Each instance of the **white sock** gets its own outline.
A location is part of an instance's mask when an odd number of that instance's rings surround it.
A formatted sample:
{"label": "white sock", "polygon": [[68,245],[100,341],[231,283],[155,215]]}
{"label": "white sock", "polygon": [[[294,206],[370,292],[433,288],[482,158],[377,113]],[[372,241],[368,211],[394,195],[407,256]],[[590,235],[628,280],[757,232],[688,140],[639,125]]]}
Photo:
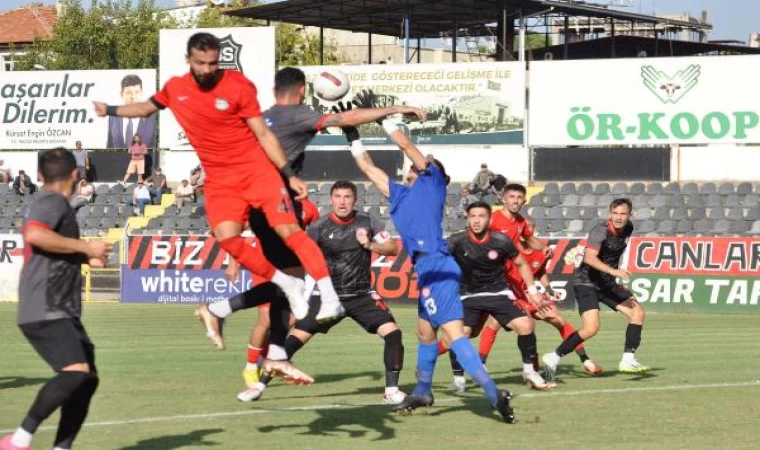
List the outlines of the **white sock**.
{"label": "white sock", "polygon": [[228,300],[222,300],[209,305],[209,311],[219,318],[225,318],[232,314],[231,306]]}
{"label": "white sock", "polygon": [[286,361],[288,358],[284,347],[278,346],[279,345],[270,344],[269,347],[268,354],[267,358],[274,361]]}
{"label": "white sock", "polygon": [[266,389],[267,386],[263,383],[259,382],[253,387],[256,389],[257,389],[262,392]]}
{"label": "white sock", "polygon": [[528,374],[534,373],[535,371],[535,369],[532,363],[523,363],[523,373]]}
{"label": "white sock", "polygon": [[553,353],[550,353],[548,358],[549,360],[548,362],[554,365],[558,364],[560,362],[561,358],[556,352],[551,352]]}
{"label": "white sock", "polygon": [[635,360],[635,354],[631,352],[623,352],[622,362],[628,364],[633,363]]}
{"label": "white sock", "polygon": [[392,387],[386,387],[385,390],[385,395],[388,396],[392,395],[399,391],[398,387],[396,386]]}
{"label": "white sock", "polygon": [[284,290],[289,289],[295,286],[295,278],[277,269],[271,280],[271,282],[275,284]]}
{"label": "white sock", "polygon": [[258,368],[258,364],[254,363],[249,363],[249,361],[246,365],[245,370],[257,370]]}
{"label": "white sock", "polygon": [[454,376],[454,381],[459,383],[466,382],[465,377],[463,376]]}
{"label": "white sock", "polygon": [[23,429],[24,428],[18,427],[14,433],[11,439],[12,444],[18,447],[30,447],[34,435],[30,433]]}
{"label": "white sock", "polygon": [[54,447],[53,450],[69,450],[71,449],[67,449],[60,447]]}
{"label": "white sock", "polygon": [[318,288],[323,302],[339,302],[338,296],[335,290],[330,277],[329,276],[318,280],[316,282]]}

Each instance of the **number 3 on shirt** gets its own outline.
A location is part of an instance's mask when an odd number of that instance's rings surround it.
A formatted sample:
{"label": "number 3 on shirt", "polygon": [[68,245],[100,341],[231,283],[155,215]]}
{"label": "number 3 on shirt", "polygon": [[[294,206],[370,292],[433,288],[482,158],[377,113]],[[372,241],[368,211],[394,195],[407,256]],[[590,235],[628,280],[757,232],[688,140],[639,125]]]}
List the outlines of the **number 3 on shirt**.
{"label": "number 3 on shirt", "polygon": [[435,315],[437,311],[437,307],[433,298],[429,298],[425,300],[424,305],[424,306],[427,311],[429,315]]}

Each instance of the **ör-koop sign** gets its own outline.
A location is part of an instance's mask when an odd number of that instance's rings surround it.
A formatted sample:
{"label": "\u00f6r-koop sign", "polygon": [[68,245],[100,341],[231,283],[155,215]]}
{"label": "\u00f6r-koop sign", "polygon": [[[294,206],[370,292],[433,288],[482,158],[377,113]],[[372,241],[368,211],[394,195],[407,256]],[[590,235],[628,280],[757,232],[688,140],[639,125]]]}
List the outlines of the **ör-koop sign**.
{"label": "\u00f6r-koop sign", "polygon": [[683,58],[649,58],[602,60],[546,61],[533,62],[530,69],[529,144],[535,146],[642,144],[667,144],[760,143],[760,91],[757,87],[757,74],[760,67],[760,55]]}

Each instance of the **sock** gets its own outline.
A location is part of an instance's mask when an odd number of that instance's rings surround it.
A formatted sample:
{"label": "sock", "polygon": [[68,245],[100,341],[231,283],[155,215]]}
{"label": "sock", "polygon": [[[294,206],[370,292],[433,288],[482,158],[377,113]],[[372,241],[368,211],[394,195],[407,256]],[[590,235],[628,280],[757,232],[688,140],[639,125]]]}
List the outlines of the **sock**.
{"label": "sock", "polygon": [[413,391],[413,395],[426,395],[432,393],[432,380],[437,359],[438,353],[438,347],[436,343],[428,343],[418,342],[417,354],[418,358],[417,361],[418,381]]}
{"label": "sock", "polygon": [[275,344],[269,344],[269,359],[276,361],[287,361],[287,353],[283,347]]}
{"label": "sock", "polygon": [[27,431],[23,427],[18,427],[15,431],[11,439],[12,444],[18,447],[30,447],[33,438],[33,434]]}
{"label": "sock", "polygon": [[[322,252],[315,242],[307,235],[305,231],[300,230],[287,237],[283,242],[294,252],[303,266],[307,273],[315,279],[319,286],[319,281],[325,278],[329,278],[329,274],[325,260]],[[320,292],[323,293],[320,285]]]}
{"label": "sock", "polygon": [[444,341],[439,340],[438,343],[438,354],[439,356],[445,354],[447,351],[448,353],[448,348],[446,348],[443,342]]}
{"label": "sock", "polygon": [[571,352],[580,344],[584,342],[584,340],[576,330],[569,337],[564,340],[556,350],[556,354],[561,357],[562,357]]}
{"label": "sock", "polygon": [[529,335],[518,335],[517,340],[517,344],[521,354],[524,367],[529,367],[532,369],[534,364],[534,360],[537,356],[537,340],[534,332]]}
{"label": "sock", "polygon": [[[576,329],[569,323],[565,323],[565,324],[559,332],[563,340],[566,339],[576,331]],[[584,348],[584,344],[582,343],[575,348],[576,352],[581,352]]]}
{"label": "sock", "polygon": [[643,325],[628,324],[626,331],[625,343],[624,350],[625,353],[635,353],[641,341],[641,336]]}
{"label": "sock", "polygon": [[240,310],[248,309],[259,306],[264,303],[271,302],[281,291],[277,285],[271,282],[264,282],[266,283],[259,284],[243,293],[230,298],[228,301],[230,308],[233,313]]}
{"label": "sock", "polygon": [[401,330],[399,329],[387,334],[383,338],[385,343],[384,348],[384,360],[386,380],[386,393],[389,393],[387,388],[398,388],[400,373],[403,367],[404,349]]}
{"label": "sock", "polygon": [[246,370],[256,370],[258,367],[258,363],[260,356],[261,358],[262,349],[248,344],[247,353],[247,359]]}
{"label": "sock", "polygon": [[223,319],[227,317],[232,314],[232,311],[229,300],[224,300],[209,304],[208,308],[211,313],[218,318]]}
{"label": "sock", "polygon": [[272,297],[269,311],[270,323],[270,330],[269,339],[270,343],[280,347],[284,347],[289,332],[290,310],[289,303],[282,290],[278,289],[276,297]]}
{"label": "sock", "polygon": [[66,402],[74,391],[75,391],[91,377],[95,376],[88,373],[75,371],[62,371],[48,381],[40,390],[26,417],[20,426],[29,433],[34,434],[41,422],[48,418],[52,413]]}
{"label": "sock", "polygon": [[452,372],[455,377],[463,377],[464,375],[464,370],[461,365],[458,361],[456,356],[454,352],[449,352],[449,356]]}
{"label": "sock", "polygon": [[91,400],[99,384],[99,378],[94,374],[88,373],[89,377],[82,385],[72,393],[67,402],[62,405],[60,419],[56,437],[54,443],[55,447],[67,449],[71,449],[74,442],[87,416]]}
{"label": "sock", "polygon": [[484,390],[492,406],[495,407],[498,401],[498,389],[483,365],[474,349],[467,338],[463,336],[455,340],[451,344],[451,350],[456,356],[458,361],[469,375],[471,379],[475,380]]}
{"label": "sock", "polygon": [[295,337],[291,335],[292,336],[288,336],[285,342],[285,350],[288,360],[292,358],[294,354],[298,352],[305,344]]}
{"label": "sock", "polygon": [[487,326],[482,329],[479,344],[479,354],[482,362],[485,363],[491,351],[498,333],[498,329],[495,330]]}
{"label": "sock", "polygon": [[245,240],[240,236],[236,236],[218,241],[221,248],[223,249],[239,263],[253,274],[261,276],[267,280],[271,280],[276,271],[275,267],[266,259],[260,245],[253,246],[246,244]]}
{"label": "sock", "polygon": [[328,301],[326,302],[334,301],[338,302],[339,298],[335,290],[330,277],[325,277],[316,281],[316,284],[319,289],[321,301]]}

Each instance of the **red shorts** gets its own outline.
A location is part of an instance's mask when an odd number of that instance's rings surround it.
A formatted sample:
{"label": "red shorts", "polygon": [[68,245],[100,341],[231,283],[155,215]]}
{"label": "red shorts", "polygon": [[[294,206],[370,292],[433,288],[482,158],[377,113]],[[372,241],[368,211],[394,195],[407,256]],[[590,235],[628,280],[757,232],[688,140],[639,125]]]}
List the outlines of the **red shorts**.
{"label": "red shorts", "polygon": [[284,184],[281,176],[272,165],[262,165],[258,170],[241,175],[230,175],[213,179],[207,177],[204,188],[206,200],[205,206],[207,219],[212,230],[220,223],[228,221],[244,224],[248,222],[249,208],[255,208],[260,210],[265,214],[268,224],[272,227],[285,224],[298,224],[289,193]]}

